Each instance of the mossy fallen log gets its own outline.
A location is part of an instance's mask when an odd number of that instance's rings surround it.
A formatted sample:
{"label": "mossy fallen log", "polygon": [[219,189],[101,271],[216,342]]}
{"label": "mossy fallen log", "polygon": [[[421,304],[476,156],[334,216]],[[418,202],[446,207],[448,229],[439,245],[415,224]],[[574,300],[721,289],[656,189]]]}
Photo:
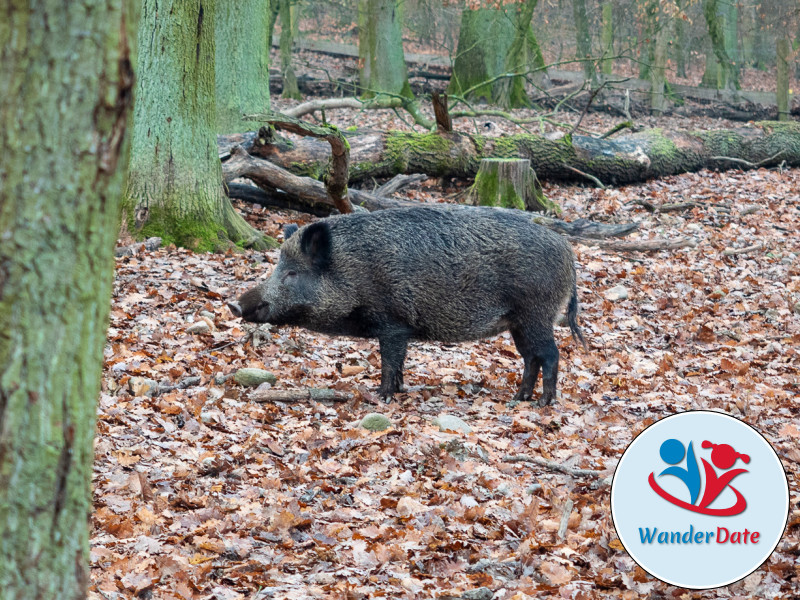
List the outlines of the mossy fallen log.
{"label": "mossy fallen log", "polygon": [[[349,179],[351,183],[370,178],[389,177],[402,173],[425,173],[436,176],[472,178],[483,158],[522,158],[531,160],[531,166],[541,180],[590,181],[584,175],[591,175],[605,184],[624,184],[709,168],[717,169],[769,167],[784,163],[788,166],[800,166],[800,122],[764,122],[733,129],[691,132],[651,129],[610,139],[573,135],[554,140],[531,134],[490,137],[457,133],[421,133],[366,131],[348,133],[350,160]],[[234,143],[241,143],[250,154],[261,157],[296,174],[319,178],[327,169],[330,153],[328,143],[308,138],[290,144],[254,133],[235,137],[220,136],[220,151],[223,156]]]}

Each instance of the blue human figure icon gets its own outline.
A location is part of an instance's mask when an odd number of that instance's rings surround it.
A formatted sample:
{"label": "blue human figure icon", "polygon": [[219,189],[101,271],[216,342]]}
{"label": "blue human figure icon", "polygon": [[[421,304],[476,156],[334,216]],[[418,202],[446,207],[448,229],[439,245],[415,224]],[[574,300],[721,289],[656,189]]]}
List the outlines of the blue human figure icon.
{"label": "blue human figure icon", "polygon": [[[690,494],[690,503],[694,505],[700,493],[701,483],[700,472],[691,441],[687,451],[684,447],[683,443],[676,439],[668,439],[661,444],[659,453],[662,459],[666,463],[672,465],[661,472],[658,476],[668,475],[672,475],[677,477],[682,480],[687,487]],[[684,454],[686,457],[686,468],[676,466],[684,459]]]}

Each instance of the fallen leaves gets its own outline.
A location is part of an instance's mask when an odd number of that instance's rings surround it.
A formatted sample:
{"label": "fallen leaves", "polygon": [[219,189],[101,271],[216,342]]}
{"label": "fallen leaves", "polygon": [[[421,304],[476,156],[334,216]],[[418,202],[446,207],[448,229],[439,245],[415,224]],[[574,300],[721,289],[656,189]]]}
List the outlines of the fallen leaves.
{"label": "fallen leaves", "polygon": [[[673,412],[695,408],[722,410],[754,424],[775,444],[795,490],[800,463],[798,418],[800,317],[794,307],[800,302],[799,170],[697,173],[615,190],[549,186],[546,193],[561,204],[567,216],[641,221],[638,235],[692,235],[700,240],[698,247],[653,255],[620,255],[598,248],[576,246],[582,323],[592,350],[588,354],[569,341],[566,327],[556,327],[561,357],[560,396],[555,406],[506,408],[521,378],[521,364],[509,334],[471,344],[412,343],[405,374],[409,391],[385,405],[376,396],[381,363],[374,341],[331,338],[292,328],[252,330],[231,316],[223,301],[270,273],[276,254],[196,255],[170,247],[119,258],[97,427],[91,562],[93,592],[111,597],[203,598],[288,597],[477,597],[504,589],[504,598],[553,597],[599,598],[676,597],[683,593],[646,575],[624,553],[610,520],[606,479],[628,443],[646,426]],[[728,588],[729,595],[791,597],[800,594],[795,565],[800,541],[800,518],[794,514],[783,542],[761,571]],[[239,385],[233,375],[246,368],[274,373],[261,391],[324,388],[342,394],[343,401],[254,401],[256,388]],[[641,196],[660,206],[684,197],[697,205],[679,213],[653,213],[630,201]],[[296,216],[245,208],[271,234]],[[360,425],[372,411],[388,418],[391,425],[371,433]],[[439,415],[458,417],[473,431],[433,425]],[[758,245],[764,250],[725,256],[723,250]],[[620,285],[627,293],[608,301],[605,292]],[[528,456],[536,461],[504,462],[507,456]],[[763,208],[756,215],[739,209],[755,203]],[[428,191],[415,189],[416,198],[430,199]],[[200,322],[206,332],[186,332]]]}

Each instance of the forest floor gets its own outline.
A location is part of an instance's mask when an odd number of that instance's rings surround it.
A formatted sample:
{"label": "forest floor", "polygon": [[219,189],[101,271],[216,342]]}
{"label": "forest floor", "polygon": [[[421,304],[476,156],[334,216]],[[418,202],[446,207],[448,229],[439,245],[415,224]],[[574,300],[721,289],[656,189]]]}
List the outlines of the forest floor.
{"label": "forest floor", "polygon": [[[91,549],[93,598],[423,598],[490,597],[499,598],[795,598],[800,596],[800,491],[800,191],[800,169],[700,172],[609,190],[545,183],[545,192],[563,208],[563,218],[640,223],[628,240],[693,236],[698,246],[669,252],[623,254],[576,244],[581,322],[590,351],[573,344],[565,327],[555,327],[561,358],[559,398],[553,407],[507,406],[521,378],[521,363],[509,334],[469,344],[412,343],[405,367],[407,391],[387,405],[376,401],[380,361],[376,342],[322,336],[301,329],[261,327],[259,348],[245,323],[232,317],[224,302],[268,276],[279,253],[197,254],[170,247],[118,259],[97,429]],[[761,569],[722,590],[693,592],[663,584],[640,569],[620,546],[610,515],[608,482],[625,447],[647,426],[668,415],[690,409],[722,410],[754,426],[773,444],[786,469],[792,491],[788,529],[775,552]],[[261,403],[251,400],[254,390],[220,378],[246,366],[265,369],[277,375],[276,389],[332,388],[354,395],[346,403]],[[391,112],[330,111],[327,118],[341,126],[408,127]],[[237,205],[250,221],[276,237],[282,224],[311,222],[310,216]],[[430,179],[400,195],[421,202],[449,201],[466,183]],[[569,475],[540,464],[507,461],[520,453],[596,474]],[[472,433],[447,433],[431,423],[441,413],[467,421]],[[371,411],[386,415],[394,425],[376,434],[358,426]],[[648,212],[642,201],[655,205],[684,201],[695,205],[673,213]],[[650,123],[667,127],[711,128],[724,123],[670,120]],[[590,113],[583,124],[604,132],[610,123]],[[501,121],[491,121],[498,136],[515,128]],[[202,320],[205,333],[187,332]]]}

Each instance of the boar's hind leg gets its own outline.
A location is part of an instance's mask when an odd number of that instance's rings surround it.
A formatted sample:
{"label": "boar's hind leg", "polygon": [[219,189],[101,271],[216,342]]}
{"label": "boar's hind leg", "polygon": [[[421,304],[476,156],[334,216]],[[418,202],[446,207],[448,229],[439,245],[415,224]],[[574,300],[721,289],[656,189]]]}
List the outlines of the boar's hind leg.
{"label": "boar's hind leg", "polygon": [[519,388],[512,401],[513,406],[523,401],[531,400],[540,369],[542,373],[543,383],[543,392],[539,402],[540,406],[545,406],[555,401],[559,353],[550,329],[545,327],[532,327],[524,330],[512,331],[512,335],[518,350],[524,361],[524,371],[522,381]]}
{"label": "boar's hind leg", "polygon": [[410,333],[402,329],[393,329],[382,333],[378,337],[381,356],[382,369],[381,374],[381,384],[379,394],[386,402],[390,401],[394,393],[402,391],[403,381],[403,367]]}

